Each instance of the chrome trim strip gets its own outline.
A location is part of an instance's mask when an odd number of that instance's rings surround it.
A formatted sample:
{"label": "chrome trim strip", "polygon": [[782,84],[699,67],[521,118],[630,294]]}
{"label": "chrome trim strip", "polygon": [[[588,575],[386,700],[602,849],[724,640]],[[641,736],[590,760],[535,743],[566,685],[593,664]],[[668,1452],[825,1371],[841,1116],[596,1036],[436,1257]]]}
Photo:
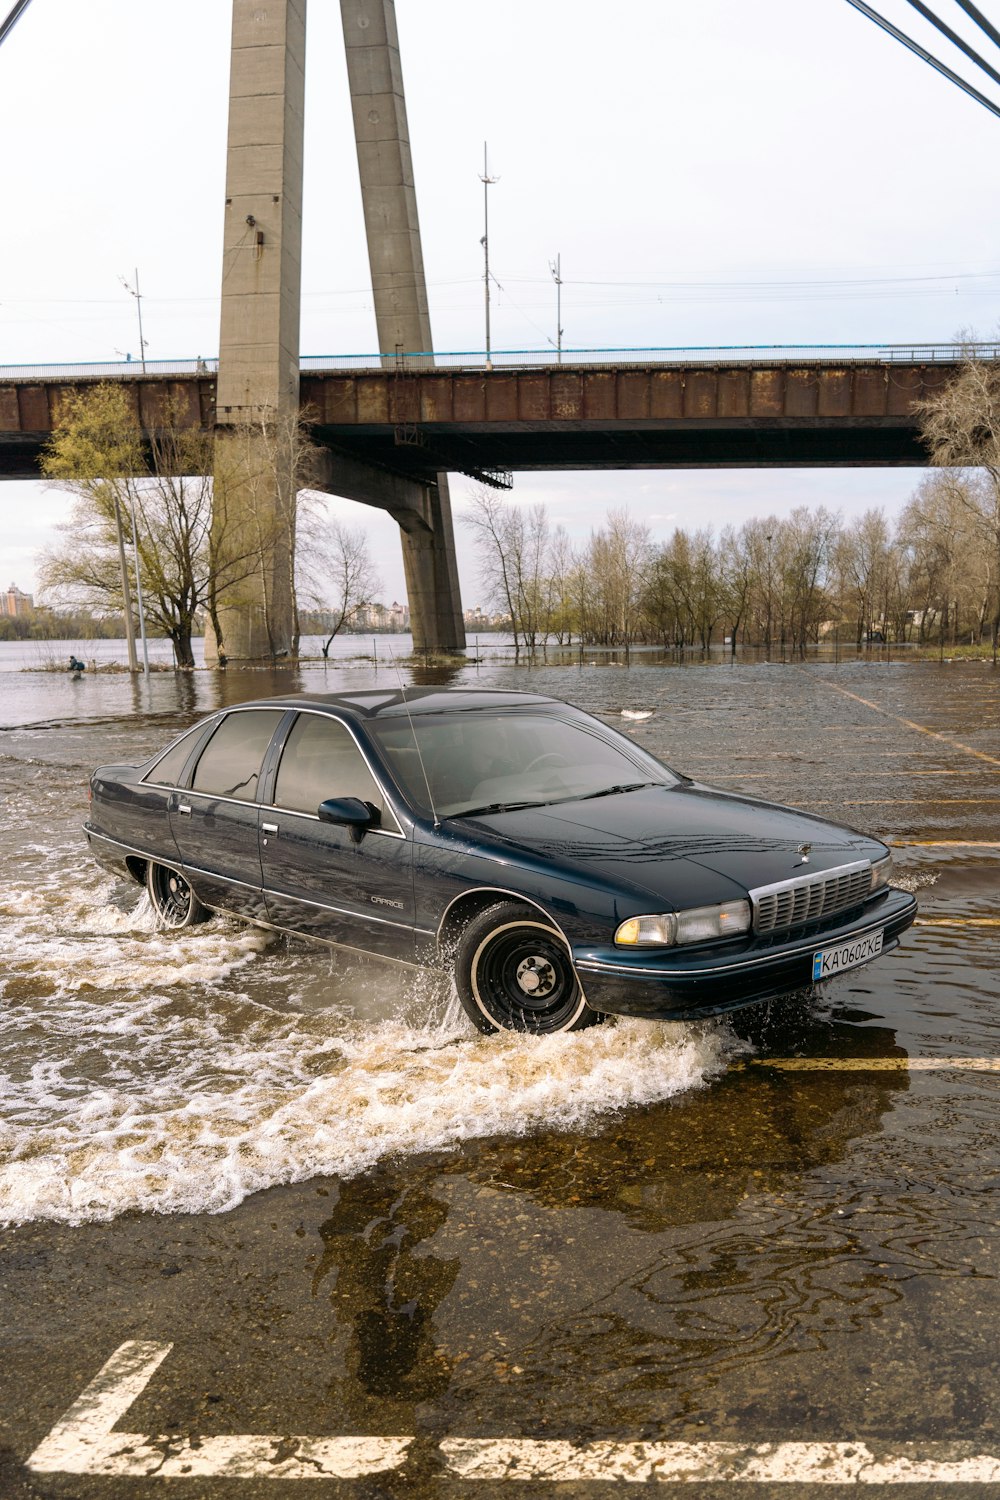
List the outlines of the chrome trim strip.
{"label": "chrome trim strip", "polygon": [[[362,957],[401,966],[414,970],[426,969],[428,965],[357,947],[318,935],[287,927],[258,918],[239,914],[236,919],[262,929],[284,934],[307,942],[356,954]],[[235,915],[223,908],[203,903],[208,910],[221,915],[230,916]]]}
{"label": "chrome trim strip", "polygon": [[471,894],[486,893],[512,897],[537,909],[557,931],[565,944],[583,999],[587,1003],[585,990],[579,975],[579,966],[576,961],[573,948],[566,933],[558,921],[538,902],[520,892],[494,886],[470,887],[460,892],[449,902],[440,919],[435,936],[439,949],[441,944],[441,930],[452,907],[461,899]]}
{"label": "chrome trim strip", "polygon": [[508,896],[532,906],[542,913],[559,933],[572,955],[572,947],[564,930],[556,920],[539,902],[519,892],[491,885],[491,886],[470,887],[460,892],[449,902],[442,915],[436,930],[436,936],[439,943],[442,928],[452,907],[460,900],[469,895],[480,893],[491,893],[500,896]]}
{"label": "chrome trim strip", "polygon": [[147,860],[154,860],[160,863],[165,863],[163,857],[125,843],[95,829],[90,824],[86,823],[82,826],[88,839],[96,840]]}
{"label": "chrome trim strip", "polygon": [[343,908],[312,900],[287,892],[276,891],[262,886],[262,892],[265,897],[270,896],[291,901],[320,910],[390,926],[425,936],[434,936],[433,930],[421,928],[412,923],[399,922],[369,914],[366,910],[362,911]]}
{"label": "chrome trim strip", "polygon": [[[406,838],[406,834],[401,828],[390,798],[370,762],[364,748],[350,723],[336,714],[307,706],[293,709],[299,715],[310,713],[327,721],[332,720],[346,729],[354,742],[374,783],[378,788],[383,798],[387,810],[396,826],[397,831],[379,828],[368,829],[369,833],[379,833],[391,837]],[[316,818],[315,814],[298,813],[273,801],[270,806],[296,816],[311,817]],[[281,762],[280,756],[274,774],[275,791]],[[287,737],[280,750],[283,756],[287,743]]]}
{"label": "chrome trim strip", "polygon": [[255,885],[248,882],[224,875],[217,871],[207,870],[179,859],[175,861],[180,871],[192,873],[233,886],[252,891],[258,894],[263,894],[263,885]]}
{"label": "chrome trim strip", "polygon": [[[84,825],[85,831],[90,837],[169,868],[198,875],[259,894],[299,902],[304,905],[401,929],[420,936],[435,937],[435,930],[419,927],[412,923],[400,923],[368,913],[328,905],[291,894],[256,885],[195,866],[175,858],[149,853],[99,833]],[[275,924],[260,923],[278,930],[306,937],[314,936],[294,928],[280,927]],[[226,910],[207,902],[203,902],[209,909],[221,911]],[[235,913],[240,920],[257,921],[240,913]],[[336,946],[351,946],[323,938],[316,941],[334,942]],[[356,949],[361,953],[371,950]]]}
{"label": "chrome trim strip", "polygon": [[[429,936],[433,935],[430,929],[417,928],[414,924],[396,922],[364,911],[348,909],[310,900],[289,892],[256,885],[184,862],[179,862],[182,871],[254,892],[265,897],[270,896],[360,920],[366,920]],[[297,929],[281,929],[292,931]]]}
{"label": "chrome trim strip", "polygon": [[[783,880],[749,890],[748,895],[751,903],[753,931],[763,934],[777,934],[791,930],[805,922],[832,919],[842,912],[850,909],[871,894],[871,860],[864,858],[839,866],[798,876],[788,877]],[[846,901],[826,911],[827,890],[842,882],[856,881],[859,876],[867,877],[866,888],[855,893]],[[778,922],[778,907],[783,898],[788,905],[788,915]],[[809,905],[814,893],[819,895],[818,908],[810,914]],[[802,894],[806,906],[796,914],[796,900]]]}
{"label": "chrome trim strip", "polygon": [[[319,822],[321,821],[316,814],[310,814],[286,808],[279,804],[262,804],[258,804],[264,812],[272,811],[283,817],[294,817],[310,821]],[[406,839],[407,835],[403,831],[397,832],[390,829],[375,827],[370,827],[365,830],[365,836],[374,834],[396,839]],[[398,827],[398,822],[390,806],[389,811]]]}
{"label": "chrome trim strip", "polygon": [[864,869],[871,869],[871,860],[862,859],[845,865],[833,867],[824,871],[811,872],[807,875],[791,877],[768,885],[754,888],[748,891],[749,898],[755,905],[760,898],[777,893],[818,885],[833,880],[859,873]]}
{"label": "chrome trim strip", "polygon": [[[638,976],[680,981],[689,978],[709,978],[735,971],[744,972],[773,962],[815,953],[824,947],[822,937],[818,936],[808,943],[799,943],[790,948],[783,948],[770,954],[746,959],[738,962],[696,969],[674,970],[661,968],[629,967],[584,959],[577,961],[577,967],[588,972],[626,977]],[[885,928],[892,921],[893,917],[883,917],[860,928],[852,929],[846,936],[836,938],[836,944],[865,936],[869,933]]]}

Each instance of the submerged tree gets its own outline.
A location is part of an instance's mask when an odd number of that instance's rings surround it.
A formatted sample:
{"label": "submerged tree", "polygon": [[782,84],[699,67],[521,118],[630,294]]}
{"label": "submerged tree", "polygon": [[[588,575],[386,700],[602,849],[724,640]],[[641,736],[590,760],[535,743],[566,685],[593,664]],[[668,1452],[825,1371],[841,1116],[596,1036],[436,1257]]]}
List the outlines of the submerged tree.
{"label": "submerged tree", "polygon": [[[227,545],[232,529],[217,513],[213,535],[213,432],[189,423],[177,403],[166,403],[155,431],[145,435],[140,424],[131,388],[103,383],[69,401],[42,461],[42,474],[75,497],[70,521],[63,527],[64,541],[43,554],[39,573],[43,590],[52,597],[100,612],[129,610],[137,555],[145,607],[151,625],[172,641],[177,666],[194,666],[192,641],[201,613],[221,588],[239,583],[258,565],[253,547]],[[123,556],[119,541],[121,529],[131,541]]]}
{"label": "submerged tree", "polygon": [[381,581],[369,552],[367,535],[362,528],[353,528],[339,521],[326,521],[315,510],[310,516],[311,552],[315,566],[320,569],[332,585],[333,599],[331,610],[334,621],[321,650],[326,658],[333,640],[339,632],[363,606],[370,604],[381,587]]}
{"label": "submerged tree", "polygon": [[988,554],[991,578],[990,597],[987,609],[995,656],[1000,629],[1000,363],[968,357],[956,375],[921,405],[922,435],[934,465],[953,471],[977,469],[980,483],[962,483],[963,475],[955,473],[952,498],[964,511],[969,524]]}

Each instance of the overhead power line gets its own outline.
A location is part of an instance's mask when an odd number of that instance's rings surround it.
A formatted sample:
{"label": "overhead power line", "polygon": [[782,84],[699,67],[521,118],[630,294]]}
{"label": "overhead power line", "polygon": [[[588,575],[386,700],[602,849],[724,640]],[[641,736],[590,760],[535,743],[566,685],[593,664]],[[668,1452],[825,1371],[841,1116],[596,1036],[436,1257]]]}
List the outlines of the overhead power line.
{"label": "overhead power line", "polygon": [[1000,31],[988,20],[971,0],[956,0],[959,5],[996,45],[1000,46]]}
{"label": "overhead power line", "polygon": [[959,87],[996,116],[1000,118],[1000,107],[990,100],[924,48],[881,15],[863,0],[846,0],[850,5],[868,18],[933,68]]}
{"label": "overhead power line", "polygon": [[17,0],[0,26],[0,46],[29,6],[30,0]]}
{"label": "overhead power line", "polygon": [[956,32],[936,15],[923,0],[909,0],[910,5],[915,9],[950,41],[992,78],[996,82],[1000,83],[1000,73],[978,53]]}

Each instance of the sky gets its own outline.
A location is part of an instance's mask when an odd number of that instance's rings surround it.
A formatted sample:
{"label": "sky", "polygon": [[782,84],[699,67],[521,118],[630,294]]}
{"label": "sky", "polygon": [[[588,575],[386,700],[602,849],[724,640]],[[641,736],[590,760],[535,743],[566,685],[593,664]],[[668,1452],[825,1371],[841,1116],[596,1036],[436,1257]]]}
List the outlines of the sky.
{"label": "sky", "polygon": [[[395,0],[435,349],[483,349],[483,144],[489,142],[493,349],[552,349],[557,303],[549,263],[561,256],[563,350],[736,344],[946,342],[964,330],[995,336],[1000,298],[999,120],[840,0],[493,0]],[[229,0],[34,0],[0,49],[0,139],[4,140],[5,229],[0,239],[0,366],[114,359],[137,354],[136,273],[149,359],[215,355],[218,339],[231,9]],[[337,0],[311,0],[308,17],[301,352],[310,355],[371,353],[377,345]],[[920,479],[919,469],[772,470],[515,475],[514,503],[541,501],[581,541],[614,505],[626,504],[664,541],[676,526],[723,525],[821,503],[852,518],[873,505],[897,515]],[[37,556],[67,517],[68,496],[39,484],[7,482],[1,490],[0,580],[34,592]],[[368,530],[388,601],[404,597],[397,529],[385,514],[337,500],[330,512]],[[1000,91],[903,0],[877,0],[876,8],[995,99]],[[458,476],[451,481],[464,604],[477,604],[481,592],[470,538],[461,521],[469,486]],[[999,66],[1000,54],[952,0],[934,0],[938,14]],[[980,0],[980,9],[1000,25],[1000,0]]]}

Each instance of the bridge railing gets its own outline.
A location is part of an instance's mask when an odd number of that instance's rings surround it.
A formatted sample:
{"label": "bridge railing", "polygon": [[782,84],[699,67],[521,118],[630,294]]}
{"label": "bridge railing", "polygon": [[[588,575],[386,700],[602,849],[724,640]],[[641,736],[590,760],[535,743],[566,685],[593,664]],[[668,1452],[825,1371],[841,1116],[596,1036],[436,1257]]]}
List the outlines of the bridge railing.
{"label": "bridge railing", "polygon": [[[1000,343],[925,343],[654,346],[646,348],[620,348],[552,349],[492,350],[489,357],[481,350],[400,353],[385,357],[377,353],[301,356],[301,372],[348,372],[386,368],[407,373],[431,368],[489,370],[566,367],[605,368],[708,365],[766,365],[781,363],[869,364],[874,362],[927,363],[954,363],[970,357],[993,360],[1000,357]],[[197,357],[189,359],[0,365],[0,381],[58,380],[96,378],[162,378],[173,375],[215,375],[219,359]]]}

